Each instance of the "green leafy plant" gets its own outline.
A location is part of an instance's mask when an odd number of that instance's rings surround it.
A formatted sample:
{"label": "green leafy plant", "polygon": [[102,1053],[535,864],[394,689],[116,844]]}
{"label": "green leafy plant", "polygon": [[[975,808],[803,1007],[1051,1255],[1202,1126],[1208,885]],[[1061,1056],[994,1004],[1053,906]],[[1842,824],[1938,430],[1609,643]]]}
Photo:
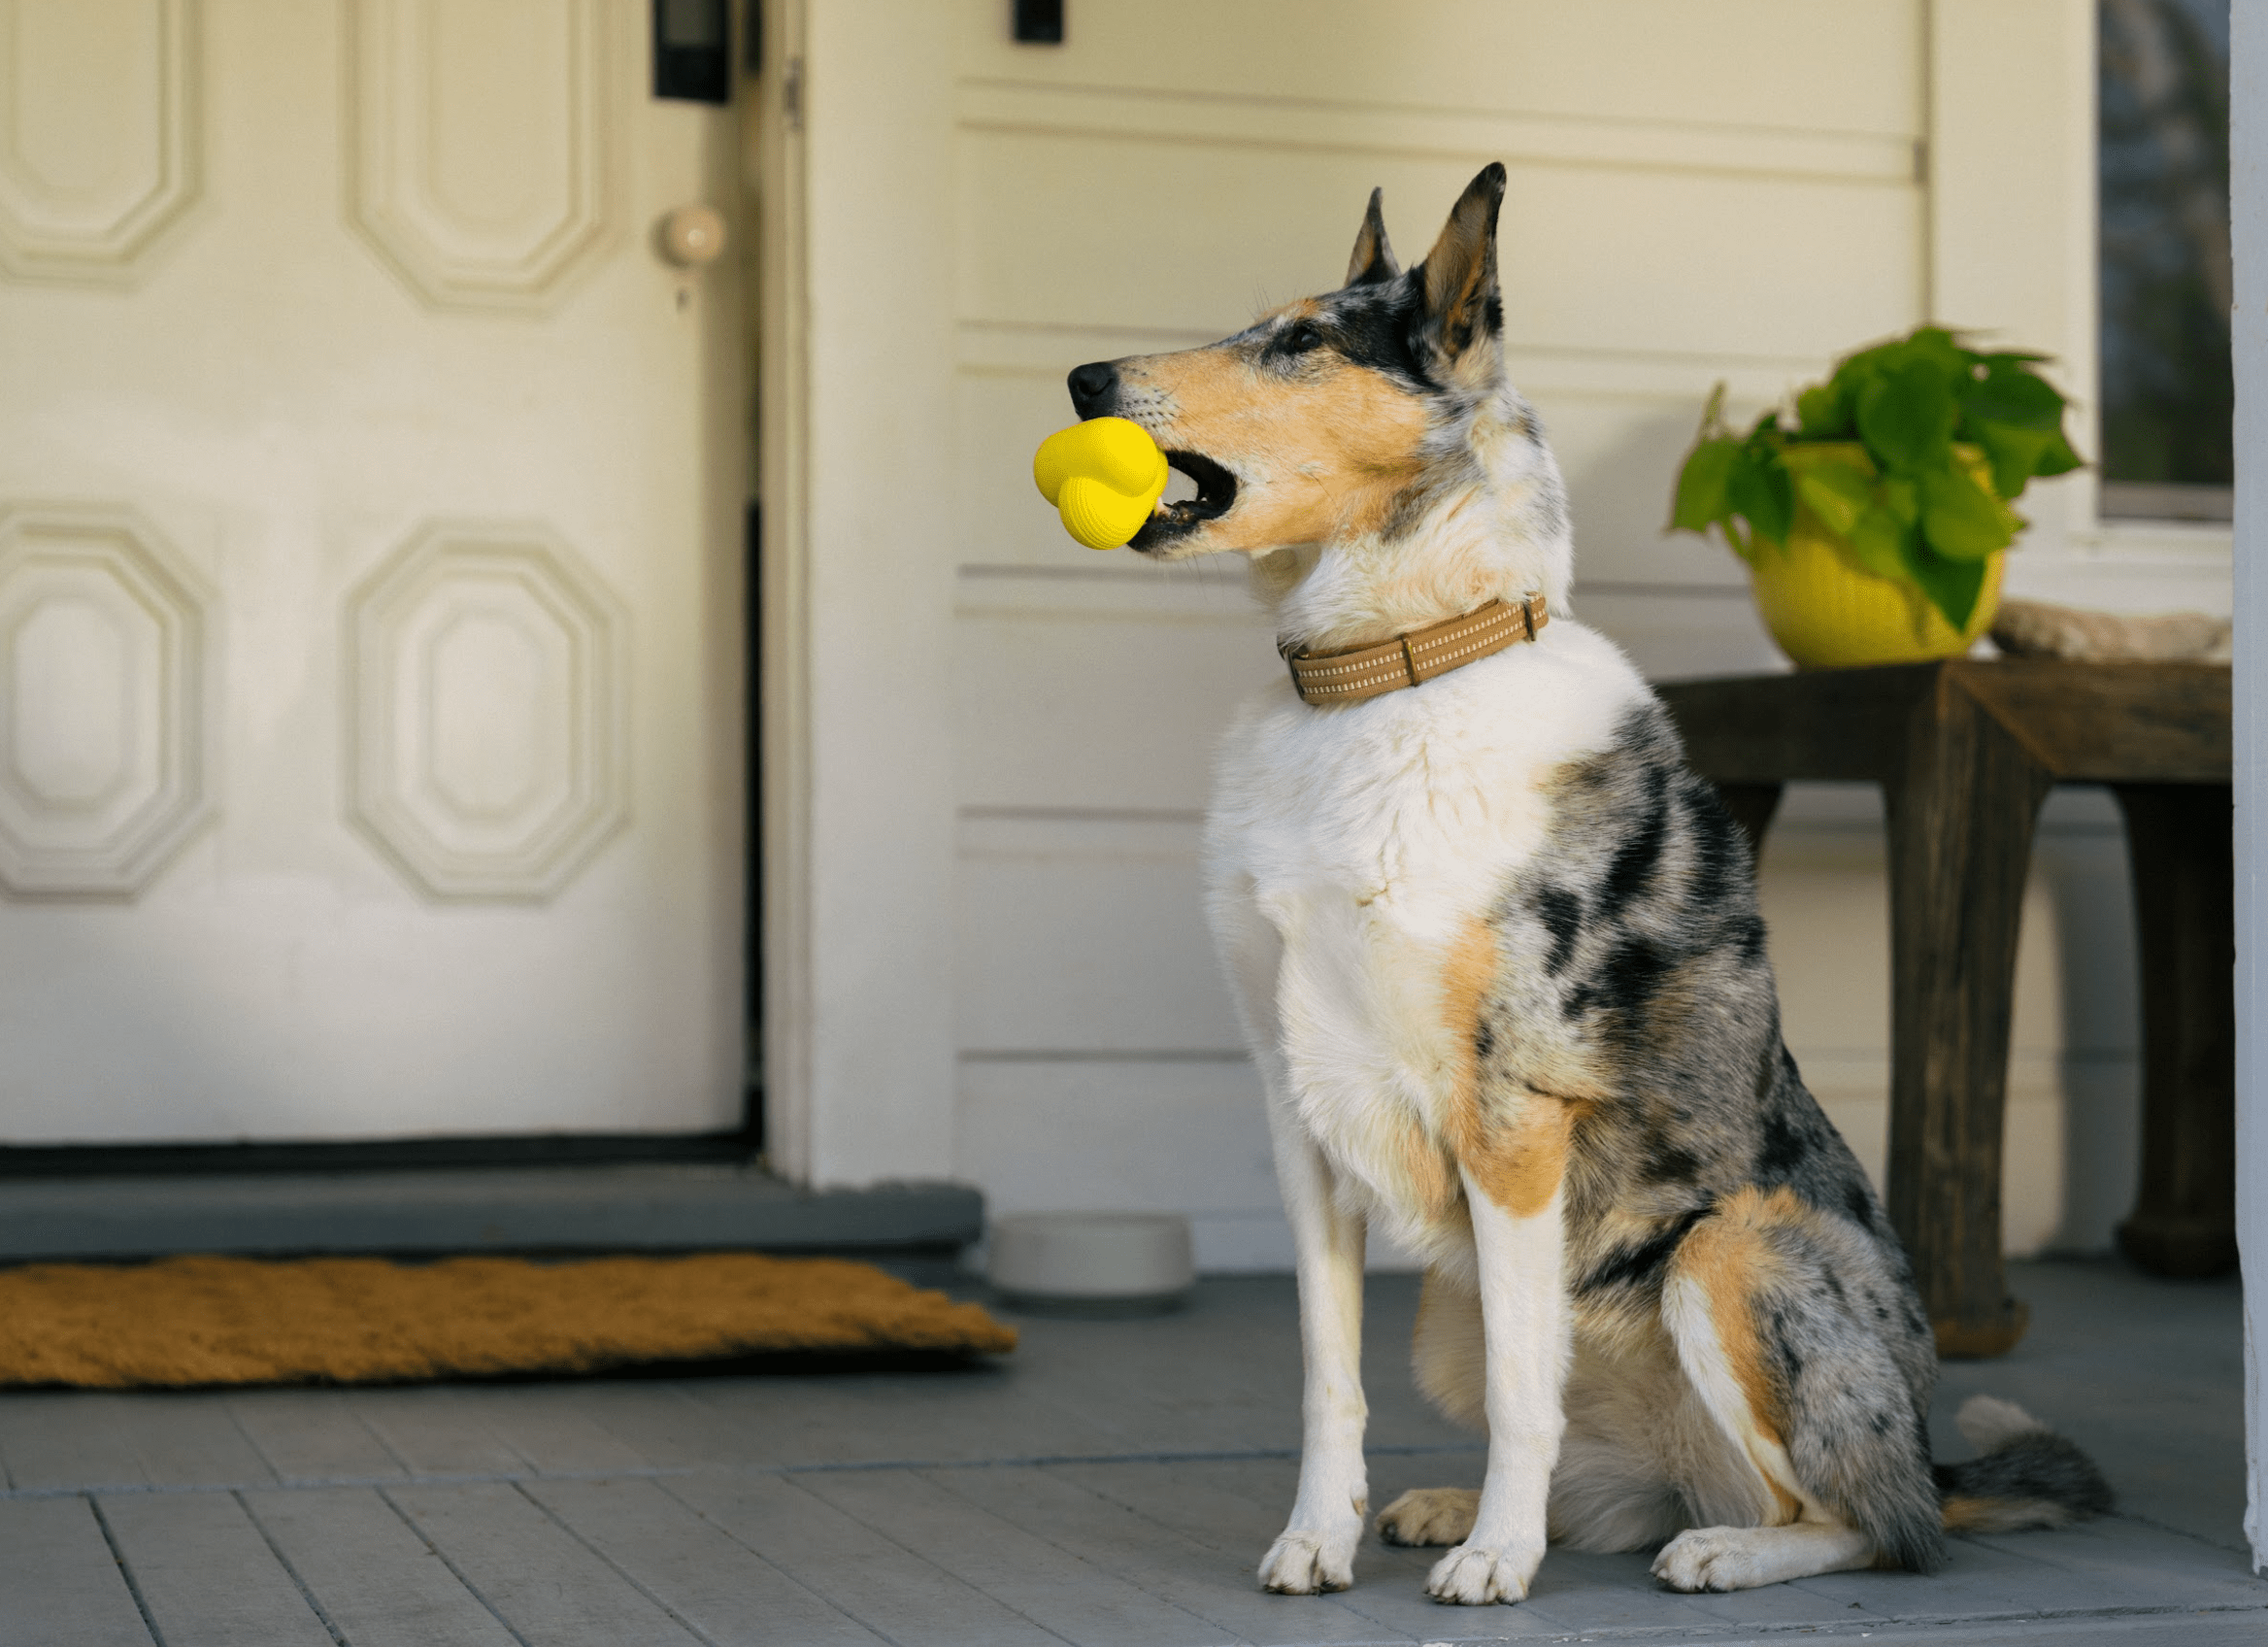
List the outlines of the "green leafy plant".
{"label": "green leafy plant", "polygon": [[2009,506],[2033,477],[2061,474],[2083,463],[2061,430],[2066,398],[2034,370],[2040,353],[1971,351],[1949,329],[1926,327],[1843,357],[1827,382],[1807,387],[1795,397],[1791,428],[1779,408],[1766,412],[1744,436],[1723,421],[1724,384],[1717,385],[1678,481],[1670,528],[1706,533],[1714,524],[1744,560],[1785,549],[1801,504],[1838,540],[1860,568],[1918,588],[1956,631],[1968,623],[1983,589],[1989,556],[2008,546],[2026,522]]}

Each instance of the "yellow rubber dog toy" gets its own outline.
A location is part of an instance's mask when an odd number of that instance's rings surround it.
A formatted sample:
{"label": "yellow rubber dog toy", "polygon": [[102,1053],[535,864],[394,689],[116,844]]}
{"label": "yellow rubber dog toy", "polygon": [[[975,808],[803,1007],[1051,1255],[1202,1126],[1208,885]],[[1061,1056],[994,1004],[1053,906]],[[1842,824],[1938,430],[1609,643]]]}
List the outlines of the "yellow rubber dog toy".
{"label": "yellow rubber dog toy", "polygon": [[1046,500],[1058,508],[1065,529],[1079,542],[1098,551],[1124,546],[1142,527],[1167,485],[1168,466],[1164,455],[1145,429],[1125,419],[1103,417],[1086,420],[1051,435],[1036,452],[1033,477]]}

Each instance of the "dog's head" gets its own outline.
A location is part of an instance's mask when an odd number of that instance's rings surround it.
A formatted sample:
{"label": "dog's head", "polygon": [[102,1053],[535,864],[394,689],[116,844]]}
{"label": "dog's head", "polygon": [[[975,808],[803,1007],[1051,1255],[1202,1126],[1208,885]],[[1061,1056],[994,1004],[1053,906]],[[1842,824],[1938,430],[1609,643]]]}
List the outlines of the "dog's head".
{"label": "dog's head", "polygon": [[[1394,259],[1374,189],[1342,287],[1276,310],[1240,333],[1204,348],[1083,365],[1069,375],[1072,399],[1082,418],[1116,415],[1143,425],[1197,489],[1195,497],[1160,506],[1131,542],[1134,550],[1165,560],[1231,551],[1259,555],[1294,545],[1394,544],[1498,480],[1549,471],[1547,513],[1565,539],[1557,481],[1527,408],[1504,382],[1495,238],[1507,172],[1495,163],[1472,180],[1424,260],[1405,273]],[[1508,467],[1498,450],[1509,440],[1525,449]]]}

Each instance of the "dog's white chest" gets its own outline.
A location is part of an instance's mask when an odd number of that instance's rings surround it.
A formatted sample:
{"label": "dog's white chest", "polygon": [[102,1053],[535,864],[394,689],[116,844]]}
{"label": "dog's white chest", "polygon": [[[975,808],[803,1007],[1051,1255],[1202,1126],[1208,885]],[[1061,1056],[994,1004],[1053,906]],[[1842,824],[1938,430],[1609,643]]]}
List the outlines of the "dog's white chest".
{"label": "dog's white chest", "polygon": [[[1347,1177],[1367,1186],[1375,1203],[1415,1217],[1407,1161],[1414,1143],[1436,1139],[1461,1057],[1444,1014],[1444,980],[1451,954],[1543,838],[1550,822],[1550,784],[1570,760],[1605,746],[1620,714],[1644,688],[1611,646],[1571,624],[1549,645],[1519,648],[1407,692],[1319,713],[1285,694],[1251,705],[1224,742],[1209,833],[1215,917],[1254,1033],[1273,1042],[1254,1051],[1274,1063],[1303,1123]],[[1265,933],[1271,965],[1233,962],[1251,933]]]}

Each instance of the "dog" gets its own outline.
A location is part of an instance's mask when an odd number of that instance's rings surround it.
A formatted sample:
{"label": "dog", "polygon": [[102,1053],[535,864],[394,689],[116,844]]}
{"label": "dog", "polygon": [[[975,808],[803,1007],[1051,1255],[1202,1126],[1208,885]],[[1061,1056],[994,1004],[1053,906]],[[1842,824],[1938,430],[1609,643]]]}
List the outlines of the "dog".
{"label": "dog", "polygon": [[1449,1546],[1426,1584],[1445,1603],[1522,1599],[1551,1540],[1605,1552],[1659,1546],[1652,1572],[1677,1591],[1731,1590],[1861,1566],[1937,1568],[1945,1531],[2051,1527],[2108,1508],[2109,1489],[2083,1454],[2011,1404],[1979,1396],[1961,1414],[1980,1460],[1932,1468],[1925,1427],[1937,1359],[1908,1260],[1863,1170],[1805,1087],[1784,1043],[1748,844],[1631,662],[1567,615],[1572,537],[1562,482],[1536,415],[1505,378],[1495,239],[1507,173],[1491,164],[1466,188],[1421,264],[1398,267],[1374,190],[1340,288],[1286,305],[1214,346],[1078,366],[1068,380],[1078,414],[1128,418],[1151,435],[1195,494],[1157,506],[1130,546],[1155,561],[1242,553],[1295,677],[1243,708],[1222,742],[1205,840],[1210,922],[1264,1087],[1277,1173],[1295,1242],[1304,1368],[1302,1466],[1289,1522],[1258,1568],[1267,1590],[1297,1595],[1347,1588],[1368,1511],[1358,1347],[1365,1230],[1381,1227],[1425,1262],[1413,1357],[1418,1385],[1447,1416],[1486,1429],[1484,1485],[1406,1493],[1377,1522],[1388,1542]]}

